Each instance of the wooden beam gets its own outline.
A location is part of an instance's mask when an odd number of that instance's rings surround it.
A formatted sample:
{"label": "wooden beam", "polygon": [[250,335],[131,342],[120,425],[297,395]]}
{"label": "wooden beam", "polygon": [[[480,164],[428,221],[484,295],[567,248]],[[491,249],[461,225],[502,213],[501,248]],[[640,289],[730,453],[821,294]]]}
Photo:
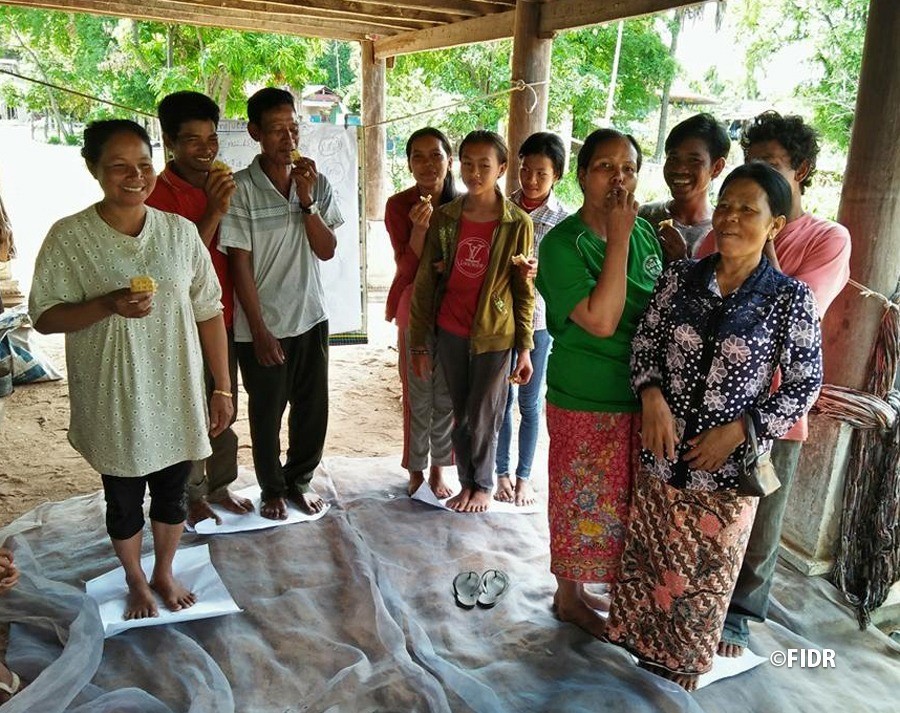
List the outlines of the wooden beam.
{"label": "wooden beam", "polygon": [[283,14],[271,16],[251,10],[222,9],[213,5],[201,7],[185,0],[146,0],[136,3],[125,0],[2,0],[3,4],[97,14],[165,22],[185,22],[189,24],[242,30],[360,41],[370,34],[392,34],[398,31],[388,26],[343,19],[326,19],[294,16]]}
{"label": "wooden beam", "polygon": [[[384,12],[380,13],[362,12],[357,3],[326,2],[306,3],[273,2],[254,0],[172,0],[180,4],[195,8],[205,8],[210,12],[220,12],[251,13],[270,19],[282,21],[311,20],[332,20],[352,24],[363,24],[373,27],[383,27],[388,31],[411,31],[453,20],[445,17],[443,21],[438,20],[403,17],[394,12]],[[347,9],[351,5],[357,6],[357,10]]]}
{"label": "wooden beam", "polygon": [[506,193],[510,193],[519,187],[519,168],[518,149],[527,137],[534,133],[545,129],[547,120],[552,40],[539,38],[538,33],[541,13],[546,4],[540,0],[520,0],[517,4],[511,75],[512,82],[521,81],[534,85],[531,90],[511,92],[509,99],[509,117],[507,135],[509,158],[506,176]]}
{"label": "wooden beam", "polygon": [[704,5],[707,1],[687,0],[606,0],[602,3],[595,0],[554,0],[543,3],[539,33],[543,37],[552,37],[560,31],[663,12],[676,8],[694,5]]}
{"label": "wooden beam", "polygon": [[364,136],[365,164],[365,194],[366,216],[368,220],[383,220],[385,203],[388,197],[388,188],[386,157],[386,114],[386,64],[384,60],[377,60],[374,55],[374,42],[364,40],[361,44],[362,66],[362,117],[365,128]]}
{"label": "wooden beam", "polygon": [[[515,11],[483,15],[484,16],[446,26],[421,30],[397,35],[377,40],[375,44],[376,59],[399,55],[509,38],[514,35]],[[542,7],[538,36],[542,38],[552,38],[558,31],[661,12],[680,7],[705,4],[705,2],[678,0],[611,0],[601,3],[596,0],[547,0]]]}
{"label": "wooden beam", "polygon": [[[511,10],[515,8],[515,0],[490,0],[486,2],[478,0],[399,0],[390,4],[400,7],[421,10],[438,10],[443,13],[471,17],[478,17],[489,14]],[[384,4],[384,0],[356,0],[362,4]]]}
{"label": "wooden beam", "polygon": [[274,21],[259,17],[244,18],[226,14],[218,14],[208,11],[199,12],[168,6],[163,2],[150,0],[139,4],[125,0],[2,0],[0,4],[45,9],[155,21],[165,23],[183,23],[191,25],[223,28],[253,32],[269,32],[281,34],[358,41],[365,38],[366,33],[360,30],[292,22]]}
{"label": "wooden beam", "polygon": [[397,21],[406,22],[406,28],[431,24],[445,24],[458,20],[458,15],[442,11],[441,7],[432,5],[427,9],[418,9],[399,5],[389,4],[384,0],[374,3],[338,0],[181,0],[190,4],[214,8],[223,8],[245,9],[275,15],[285,15],[301,17],[348,18],[380,24],[390,25]]}
{"label": "wooden beam", "polygon": [[376,60],[394,56],[495,40],[512,37],[515,23],[515,11],[507,11],[458,22],[444,26],[395,35],[377,40],[374,46]]}

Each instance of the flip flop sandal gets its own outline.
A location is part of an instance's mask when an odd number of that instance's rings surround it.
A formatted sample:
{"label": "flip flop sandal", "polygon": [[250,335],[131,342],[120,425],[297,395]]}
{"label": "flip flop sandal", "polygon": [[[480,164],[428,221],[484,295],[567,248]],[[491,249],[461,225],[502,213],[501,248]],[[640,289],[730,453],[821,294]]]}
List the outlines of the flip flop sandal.
{"label": "flip flop sandal", "polygon": [[491,569],[484,572],[481,578],[480,587],[480,592],[477,599],[477,604],[483,608],[493,608],[497,603],[505,594],[509,587],[509,579],[507,574],[501,570]]}
{"label": "flip flop sandal", "polygon": [[7,694],[9,697],[7,700],[11,699],[17,693],[21,690],[21,679],[15,672],[10,670],[11,677],[11,682],[7,684],[0,682],[0,692]]}
{"label": "flip flop sandal", "polygon": [[481,578],[477,572],[471,571],[466,572],[461,572],[453,579],[453,589],[456,602],[459,607],[466,609],[473,609],[480,594]]}

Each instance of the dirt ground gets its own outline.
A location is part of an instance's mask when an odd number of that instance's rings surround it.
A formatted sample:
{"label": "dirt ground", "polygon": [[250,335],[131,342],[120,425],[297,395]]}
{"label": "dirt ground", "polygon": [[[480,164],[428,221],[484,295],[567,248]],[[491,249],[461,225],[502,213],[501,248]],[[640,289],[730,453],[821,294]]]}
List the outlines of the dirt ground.
{"label": "dirt ground", "polygon": [[[67,381],[18,386],[7,400],[5,418],[0,428],[0,527],[40,504],[100,490],[100,477],[67,442],[69,414]],[[393,344],[395,329],[383,321],[384,302],[377,299],[369,303],[370,344],[333,347],[330,353],[330,416],[325,455],[374,456],[396,453],[398,479],[402,482],[406,475],[399,465],[402,437],[401,389],[396,369],[397,352]],[[235,427],[240,441],[239,464],[252,465],[245,393],[241,388],[238,417]],[[63,340],[61,336],[42,337],[38,335],[37,343],[62,372],[65,366]],[[283,429],[282,445],[286,448],[287,434]]]}

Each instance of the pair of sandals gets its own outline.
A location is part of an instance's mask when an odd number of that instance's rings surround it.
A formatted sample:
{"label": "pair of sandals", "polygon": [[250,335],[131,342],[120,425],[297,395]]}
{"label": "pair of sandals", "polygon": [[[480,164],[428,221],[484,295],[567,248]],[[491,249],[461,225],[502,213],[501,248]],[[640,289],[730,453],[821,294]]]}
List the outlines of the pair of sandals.
{"label": "pair of sandals", "polygon": [[473,609],[476,605],[488,609],[494,607],[506,593],[510,584],[508,575],[501,570],[490,569],[481,574],[473,571],[461,572],[453,579],[453,590],[457,606],[466,609]]}

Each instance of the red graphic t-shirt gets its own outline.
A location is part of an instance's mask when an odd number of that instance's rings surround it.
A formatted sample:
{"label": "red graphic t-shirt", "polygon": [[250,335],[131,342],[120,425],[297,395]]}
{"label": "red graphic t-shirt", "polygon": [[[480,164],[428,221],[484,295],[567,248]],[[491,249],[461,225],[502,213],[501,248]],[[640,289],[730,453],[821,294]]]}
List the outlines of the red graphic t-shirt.
{"label": "red graphic t-shirt", "polygon": [[499,225],[499,221],[481,222],[470,221],[462,217],[460,227],[460,237],[446,289],[437,318],[437,326],[452,334],[465,338],[469,337],[490,257],[491,245],[495,231]]}

